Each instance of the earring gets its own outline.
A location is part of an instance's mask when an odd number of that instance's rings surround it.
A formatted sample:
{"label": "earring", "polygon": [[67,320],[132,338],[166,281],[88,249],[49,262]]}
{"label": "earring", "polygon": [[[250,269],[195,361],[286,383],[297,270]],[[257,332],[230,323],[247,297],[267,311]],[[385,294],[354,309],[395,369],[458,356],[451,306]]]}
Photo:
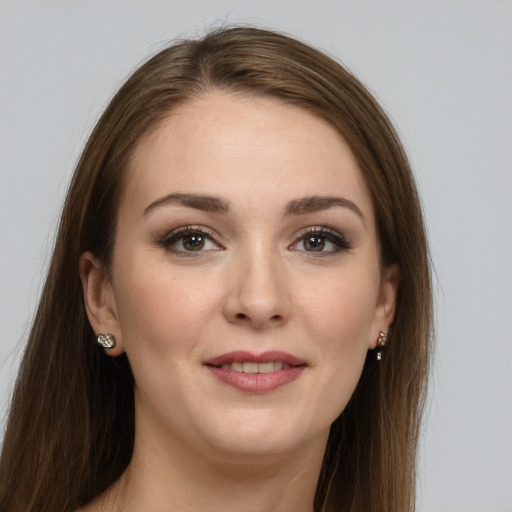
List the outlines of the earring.
{"label": "earring", "polygon": [[112,334],[108,334],[104,335],[103,334],[99,334],[97,338],[97,343],[102,347],[105,349],[110,349],[115,347],[116,342],[115,338]]}
{"label": "earring", "polygon": [[[380,330],[377,342],[377,346],[380,347],[384,347],[388,340],[388,334]],[[378,361],[382,360],[382,351],[378,350],[376,354],[376,360]]]}

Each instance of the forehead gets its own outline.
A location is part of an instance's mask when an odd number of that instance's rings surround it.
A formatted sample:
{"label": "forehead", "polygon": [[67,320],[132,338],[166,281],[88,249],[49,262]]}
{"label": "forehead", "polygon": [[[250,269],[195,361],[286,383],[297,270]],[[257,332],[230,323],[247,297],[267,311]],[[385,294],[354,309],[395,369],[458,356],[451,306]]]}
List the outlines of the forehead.
{"label": "forehead", "polygon": [[262,203],[270,196],[278,202],[309,195],[349,194],[362,203],[361,208],[373,215],[372,201],[355,157],[344,139],[328,122],[301,108],[289,105],[278,99],[266,97],[251,97],[231,94],[209,93],[180,106],[145,137],[139,143],[129,164],[124,196],[133,207],[138,200],[149,202],[166,193],[187,192],[226,196],[245,205]]}

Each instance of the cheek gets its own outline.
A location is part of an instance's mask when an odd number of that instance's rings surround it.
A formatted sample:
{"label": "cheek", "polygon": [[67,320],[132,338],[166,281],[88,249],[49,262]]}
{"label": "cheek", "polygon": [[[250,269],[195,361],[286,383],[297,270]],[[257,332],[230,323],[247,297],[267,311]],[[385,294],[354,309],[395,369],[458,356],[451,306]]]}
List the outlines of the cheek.
{"label": "cheek", "polygon": [[316,340],[317,357],[315,363],[321,371],[316,382],[317,387],[318,405],[316,412],[318,418],[323,424],[330,425],[346,407],[356,387],[362,372],[371,339],[372,323],[377,290],[373,279],[360,279],[354,278],[336,282],[332,279],[326,284],[324,293],[315,294],[308,303],[304,300],[303,318],[307,319],[306,329],[310,339]]}
{"label": "cheek", "polygon": [[378,290],[378,278],[370,274],[358,274],[354,272],[342,278],[334,276],[322,282],[318,282],[314,289],[315,293],[311,294],[311,288],[307,290],[302,295],[301,303],[302,315],[308,323],[308,331],[318,339],[323,340],[322,347],[329,352],[341,352],[360,345],[366,351],[370,339],[373,319]]}
{"label": "cheek", "polygon": [[[151,410],[160,409],[170,398],[183,397],[177,402],[187,401],[188,392],[187,388],[192,372],[200,368],[188,363],[201,360],[201,341],[207,336],[211,337],[215,327],[212,323],[218,303],[218,289],[211,276],[209,281],[179,270],[171,271],[168,264],[138,266],[137,271],[125,272],[116,291],[119,298],[118,316],[124,346],[134,377],[139,398],[137,404],[151,404]],[[165,408],[160,413],[167,415]]]}
{"label": "cheek", "polygon": [[219,287],[211,276],[209,280],[198,273],[173,270],[167,264],[163,264],[128,266],[120,269],[118,284],[116,288],[116,300],[119,322],[124,344],[128,354],[140,351],[144,348],[158,350],[158,355],[163,356],[166,352],[179,350],[184,347],[191,348],[201,331],[206,329],[205,324],[219,306]]}

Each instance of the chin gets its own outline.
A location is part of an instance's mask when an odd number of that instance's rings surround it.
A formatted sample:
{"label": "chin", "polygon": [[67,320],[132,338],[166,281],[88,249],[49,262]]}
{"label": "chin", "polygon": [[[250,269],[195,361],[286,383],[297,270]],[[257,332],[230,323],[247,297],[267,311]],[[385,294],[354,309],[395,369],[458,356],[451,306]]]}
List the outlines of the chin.
{"label": "chin", "polygon": [[223,459],[241,462],[261,458],[265,459],[286,456],[294,452],[300,452],[301,448],[313,442],[323,443],[327,440],[330,424],[323,428],[306,428],[305,423],[297,419],[287,422],[285,418],[273,411],[262,415],[261,411],[246,411],[243,418],[233,418],[233,414],[221,425],[215,425],[206,433],[207,442],[214,452],[222,452]]}

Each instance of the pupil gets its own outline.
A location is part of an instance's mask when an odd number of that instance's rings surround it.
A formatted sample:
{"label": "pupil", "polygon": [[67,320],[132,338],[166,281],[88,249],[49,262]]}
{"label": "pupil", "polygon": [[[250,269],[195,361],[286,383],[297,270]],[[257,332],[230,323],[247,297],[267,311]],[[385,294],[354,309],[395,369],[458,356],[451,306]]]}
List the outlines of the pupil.
{"label": "pupil", "polygon": [[195,250],[199,250],[203,248],[204,246],[204,239],[202,235],[196,234],[192,234],[184,237],[183,241],[183,245],[185,249],[194,251]]}
{"label": "pupil", "polygon": [[325,242],[323,238],[317,236],[313,236],[308,238],[305,241],[305,245],[307,250],[315,251],[319,251],[323,249],[325,245]]}

